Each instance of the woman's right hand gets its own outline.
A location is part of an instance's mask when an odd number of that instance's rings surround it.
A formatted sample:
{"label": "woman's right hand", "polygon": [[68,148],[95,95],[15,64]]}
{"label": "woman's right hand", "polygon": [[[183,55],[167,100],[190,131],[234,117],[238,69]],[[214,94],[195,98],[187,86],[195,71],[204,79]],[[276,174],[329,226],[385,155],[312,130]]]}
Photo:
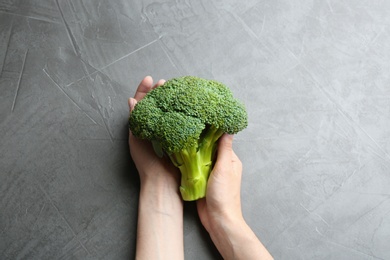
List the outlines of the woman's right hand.
{"label": "woman's right hand", "polygon": [[242,164],[240,160],[234,152],[232,146],[233,136],[225,134],[221,138],[218,145],[217,160],[208,180],[208,184],[205,198],[198,200],[197,205],[198,212],[201,222],[209,233],[212,240],[224,259],[254,259],[258,260],[265,259],[273,259],[267,250],[262,244],[255,234],[245,221],[242,214],[240,193],[242,172]]}

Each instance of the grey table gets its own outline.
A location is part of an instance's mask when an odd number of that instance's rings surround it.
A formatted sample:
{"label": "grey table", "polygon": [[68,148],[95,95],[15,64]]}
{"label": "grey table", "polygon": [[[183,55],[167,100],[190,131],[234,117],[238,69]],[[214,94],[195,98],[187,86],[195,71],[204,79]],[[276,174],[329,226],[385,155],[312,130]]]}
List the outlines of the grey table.
{"label": "grey table", "polygon": [[[133,95],[137,85],[144,76],[151,75],[156,79],[190,75],[219,80],[231,87],[236,96],[245,102],[249,115],[249,127],[236,136],[234,147],[244,166],[242,193],[244,216],[276,259],[390,259],[390,1],[363,0],[235,1],[231,0],[193,1],[137,1],[127,0],[107,1],[85,0],[1,0],[0,8],[0,259],[130,259],[134,257],[139,181],[130,159],[127,144],[127,98]],[[200,223],[193,203],[185,203],[185,259],[216,259],[220,257]]]}

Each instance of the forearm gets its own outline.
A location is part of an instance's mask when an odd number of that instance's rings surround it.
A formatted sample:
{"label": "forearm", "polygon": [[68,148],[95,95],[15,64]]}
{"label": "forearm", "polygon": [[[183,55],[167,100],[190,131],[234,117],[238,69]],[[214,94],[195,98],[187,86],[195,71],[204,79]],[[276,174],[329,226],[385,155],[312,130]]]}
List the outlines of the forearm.
{"label": "forearm", "polygon": [[147,182],[141,184],[141,188],[139,202],[138,225],[137,238],[136,259],[184,259],[183,232],[183,203],[179,196],[177,187],[172,187],[169,182],[159,185],[153,183]]}
{"label": "forearm", "polygon": [[219,222],[220,224],[214,226],[210,232],[210,235],[217,248],[223,257],[223,258],[227,260],[234,259],[244,259],[248,260],[253,259],[260,260],[267,259],[273,259],[271,255],[257,237],[250,227],[246,223],[243,219],[239,220],[224,220]]}

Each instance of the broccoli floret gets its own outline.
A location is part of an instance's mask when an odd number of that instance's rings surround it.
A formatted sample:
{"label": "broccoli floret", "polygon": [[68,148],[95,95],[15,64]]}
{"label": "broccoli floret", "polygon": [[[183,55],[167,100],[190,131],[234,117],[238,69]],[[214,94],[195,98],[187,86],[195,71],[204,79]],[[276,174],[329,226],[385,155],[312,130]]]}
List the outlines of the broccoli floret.
{"label": "broccoli floret", "polygon": [[229,88],[219,82],[191,76],[171,79],[161,86],[151,91],[136,105],[129,118],[129,126],[134,136],[151,141],[156,152],[160,157],[164,154],[168,155],[174,165],[180,169],[181,175],[181,183],[180,190],[183,200],[190,201],[205,197],[208,178],[214,163],[218,140],[224,133],[234,134],[246,128],[248,123],[246,110],[242,102],[234,98]]}

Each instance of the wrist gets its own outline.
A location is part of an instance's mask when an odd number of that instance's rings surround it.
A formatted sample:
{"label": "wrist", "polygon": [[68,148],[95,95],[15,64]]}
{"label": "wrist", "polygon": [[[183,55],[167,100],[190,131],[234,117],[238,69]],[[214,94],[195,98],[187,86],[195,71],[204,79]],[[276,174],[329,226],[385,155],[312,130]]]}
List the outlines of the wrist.
{"label": "wrist", "polygon": [[162,170],[158,171],[140,172],[140,182],[141,188],[153,188],[160,192],[165,191],[165,192],[170,191],[175,192],[179,190],[180,178],[179,173],[178,175],[176,171],[169,171]]}
{"label": "wrist", "polygon": [[219,224],[214,225],[209,232],[210,236],[224,259],[273,259],[268,257],[268,253],[255,234],[252,230],[247,224],[243,217],[231,217],[219,220]]}
{"label": "wrist", "polygon": [[245,221],[242,216],[227,216],[220,218],[216,219],[212,222],[208,231],[209,232],[211,237],[214,238],[219,241],[224,239],[231,238],[236,234],[237,234],[237,231],[245,229],[247,225]]}
{"label": "wrist", "polygon": [[166,181],[151,176],[150,178],[144,178],[141,182],[141,187],[139,199],[138,214],[137,239],[137,248],[136,259],[158,259],[162,258],[173,259],[184,259],[183,252],[183,204],[179,192],[178,184],[174,182]]}
{"label": "wrist", "polygon": [[176,181],[174,177],[164,176],[157,176],[160,175],[169,175],[169,173],[161,173],[154,176],[144,176],[144,178],[141,178],[140,187],[140,201],[147,201],[147,204],[157,209],[170,208],[176,208],[182,210],[183,204],[181,197],[180,198],[179,185],[177,181]]}

